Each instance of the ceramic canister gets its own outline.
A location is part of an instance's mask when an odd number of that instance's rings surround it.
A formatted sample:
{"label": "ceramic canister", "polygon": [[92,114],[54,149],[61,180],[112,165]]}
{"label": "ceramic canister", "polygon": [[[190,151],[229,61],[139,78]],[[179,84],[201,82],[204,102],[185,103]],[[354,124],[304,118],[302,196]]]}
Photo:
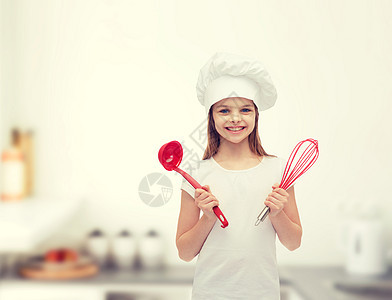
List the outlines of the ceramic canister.
{"label": "ceramic canister", "polygon": [[379,275],[384,274],[387,270],[387,254],[383,227],[381,221],[375,219],[371,220],[361,219],[353,220],[346,224],[346,239],[345,243],[346,249],[346,270],[348,273],[362,275]]}
{"label": "ceramic canister", "polygon": [[86,242],[87,249],[89,253],[97,262],[100,266],[105,266],[107,262],[109,251],[109,242],[105,234],[100,230],[96,229],[97,230],[92,231],[89,235]]}
{"label": "ceramic canister", "polygon": [[112,251],[113,259],[115,264],[117,268],[125,269],[133,267],[135,261],[137,246],[136,240],[134,236],[127,230],[123,230],[117,235],[113,238],[112,245]]}
{"label": "ceramic canister", "polygon": [[151,230],[141,237],[139,244],[139,252],[141,263],[144,268],[151,269],[163,267],[164,259],[164,242],[162,237],[154,230]]}

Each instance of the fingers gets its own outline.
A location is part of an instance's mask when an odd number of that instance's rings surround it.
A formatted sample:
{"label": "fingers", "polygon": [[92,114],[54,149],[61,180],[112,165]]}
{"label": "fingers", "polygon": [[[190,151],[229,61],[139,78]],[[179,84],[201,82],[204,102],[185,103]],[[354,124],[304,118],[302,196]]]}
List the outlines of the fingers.
{"label": "fingers", "polygon": [[268,195],[264,203],[266,206],[270,207],[271,211],[275,212],[273,213],[275,214],[280,212],[288,202],[288,194],[284,189],[278,188],[276,187],[277,183],[272,187],[275,187],[273,191]]}
{"label": "fingers", "polygon": [[276,211],[280,209],[278,206],[270,201],[267,200],[263,203],[270,208],[272,210]]}
{"label": "fingers", "polygon": [[211,202],[205,204],[205,208],[209,209],[207,210],[211,210],[214,208],[212,207],[219,206],[219,201],[217,200],[214,200],[210,201]]}
{"label": "fingers", "polygon": [[281,188],[279,188],[280,184],[281,183],[276,183],[272,186],[273,192],[275,192],[281,194],[282,196],[286,196],[288,197],[289,195],[286,190],[285,190]]}
{"label": "fingers", "polygon": [[195,196],[197,197],[201,197],[199,196],[204,195],[202,196],[203,200],[206,196],[207,194],[208,196],[208,190],[205,189],[205,187],[201,187],[203,188],[199,188],[195,189]]}
{"label": "fingers", "polygon": [[195,199],[198,198],[201,200],[206,199],[207,197],[212,195],[213,196],[211,192],[210,187],[207,185],[206,185],[201,188],[196,189],[195,192]]}
{"label": "fingers", "polygon": [[[274,208],[279,209],[277,210],[283,209],[284,205],[284,202],[278,200],[273,198],[267,198],[267,201],[266,199],[265,203],[267,202],[272,203]],[[267,203],[266,205],[268,206]]]}
{"label": "fingers", "polygon": [[204,187],[203,185],[201,189],[208,192],[212,192],[210,191],[210,187],[208,185],[204,185]]}
{"label": "fingers", "polygon": [[279,194],[275,192],[272,192],[270,197],[273,199],[276,199],[281,202],[285,202],[286,204],[287,200],[287,197],[285,195]]}
{"label": "fingers", "polygon": [[209,218],[214,219],[215,219],[215,214],[212,207],[219,206],[219,201],[212,197],[208,197],[208,198],[202,201],[197,203],[197,205],[203,212],[203,214],[207,215]]}
{"label": "fingers", "polygon": [[198,195],[205,193],[204,192],[212,193],[211,192],[210,187],[207,185],[203,186],[201,187],[203,188],[198,188],[194,190],[198,193]]}
{"label": "fingers", "polygon": [[206,199],[204,198],[208,197],[208,193],[205,190],[201,189],[196,189],[195,192],[195,199],[198,198],[201,200]]}
{"label": "fingers", "polygon": [[200,204],[203,206],[206,206],[212,203],[210,202],[213,202],[214,206],[218,206],[219,205],[219,201],[213,196],[210,196],[205,199],[198,202]]}
{"label": "fingers", "polygon": [[196,189],[195,195],[196,203],[199,208],[204,209],[212,210],[212,207],[217,206],[219,206],[219,202],[214,195],[211,194],[210,186],[206,185],[201,188]]}
{"label": "fingers", "polygon": [[284,189],[278,188],[276,189],[274,189],[269,195],[268,193],[268,197],[273,197],[283,201],[284,199],[288,199],[289,195]]}

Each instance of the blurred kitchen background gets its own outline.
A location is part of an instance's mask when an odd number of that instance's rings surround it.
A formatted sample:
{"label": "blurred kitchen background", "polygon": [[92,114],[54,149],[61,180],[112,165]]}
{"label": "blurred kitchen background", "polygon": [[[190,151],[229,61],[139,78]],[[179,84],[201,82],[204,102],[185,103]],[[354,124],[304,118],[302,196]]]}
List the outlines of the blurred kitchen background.
{"label": "blurred kitchen background", "polygon": [[391,253],[392,245],[392,200],[390,190],[392,163],[391,149],[392,73],[392,3],[388,1],[208,1],[34,0],[1,0],[0,51],[1,192],[0,213],[0,300],[127,299],[190,299],[193,270],[196,260],[186,263],[178,258],[175,242],[182,178],[178,173],[166,171],[160,164],[157,156],[159,148],[168,141],[179,140],[184,148],[183,168],[202,158],[206,141],[206,123],[204,109],[197,100],[195,88],[199,70],[209,57],[218,51],[238,53],[260,59],[269,71],[278,91],[278,99],[274,108],[260,114],[259,127],[262,143],[267,152],[287,159],[297,142],[309,137],[319,140],[320,156],[313,168],[296,183],[296,198],[303,228],[302,246],[291,253],[277,241],[277,252],[281,275],[282,299],[392,299]]}

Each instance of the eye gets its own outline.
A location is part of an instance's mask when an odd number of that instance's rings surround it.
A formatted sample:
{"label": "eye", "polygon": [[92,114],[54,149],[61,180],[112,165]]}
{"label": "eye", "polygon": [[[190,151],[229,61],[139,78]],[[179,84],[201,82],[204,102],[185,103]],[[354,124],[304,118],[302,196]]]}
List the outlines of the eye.
{"label": "eye", "polygon": [[[228,109],[223,109],[218,112],[226,113],[224,112],[229,110]],[[248,109],[244,108],[246,109],[242,109],[242,111],[247,110],[244,112],[249,112],[252,110]]]}

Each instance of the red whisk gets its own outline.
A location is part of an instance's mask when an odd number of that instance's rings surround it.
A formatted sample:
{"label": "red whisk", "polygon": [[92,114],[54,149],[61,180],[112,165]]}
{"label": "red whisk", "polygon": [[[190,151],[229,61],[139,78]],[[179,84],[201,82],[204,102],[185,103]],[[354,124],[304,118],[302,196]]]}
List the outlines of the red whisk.
{"label": "red whisk", "polygon": [[[286,190],[302,175],[314,164],[317,159],[319,155],[318,145],[318,141],[314,139],[310,138],[305,140],[298,143],[292,152],[287,162],[279,187]],[[256,226],[265,219],[270,211],[270,209],[267,205],[263,210],[259,215],[255,224]],[[310,143],[298,159],[291,170],[291,167],[299,149],[306,142]]]}

